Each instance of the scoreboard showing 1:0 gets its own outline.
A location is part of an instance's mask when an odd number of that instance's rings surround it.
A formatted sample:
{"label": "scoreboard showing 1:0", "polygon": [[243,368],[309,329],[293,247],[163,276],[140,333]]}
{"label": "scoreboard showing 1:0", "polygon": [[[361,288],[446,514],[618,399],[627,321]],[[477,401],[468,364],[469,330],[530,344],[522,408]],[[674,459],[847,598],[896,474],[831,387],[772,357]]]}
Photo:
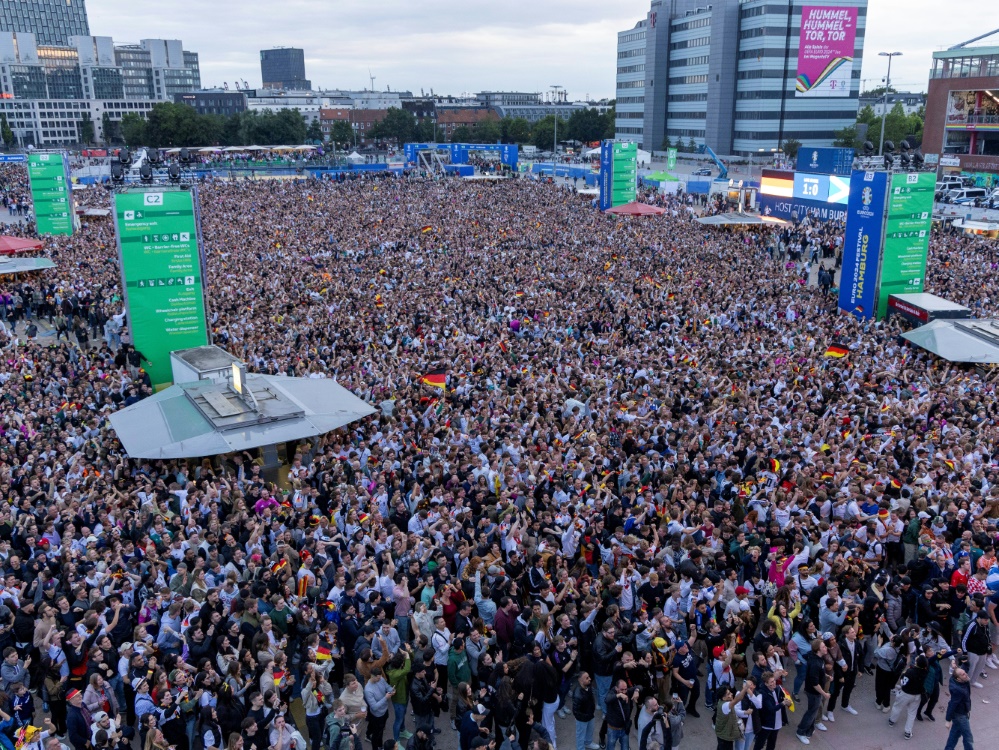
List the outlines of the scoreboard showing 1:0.
{"label": "scoreboard showing 1:0", "polygon": [[812,200],[817,201],[826,202],[828,198],[829,188],[829,178],[825,175],[801,173],[795,173],[794,178],[793,197],[797,199]]}

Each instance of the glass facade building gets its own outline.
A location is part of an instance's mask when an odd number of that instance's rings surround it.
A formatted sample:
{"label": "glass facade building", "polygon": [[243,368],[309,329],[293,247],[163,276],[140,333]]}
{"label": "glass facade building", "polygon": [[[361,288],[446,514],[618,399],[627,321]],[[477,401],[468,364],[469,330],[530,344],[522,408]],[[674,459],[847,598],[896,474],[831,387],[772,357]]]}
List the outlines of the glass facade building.
{"label": "glass facade building", "polygon": [[278,48],[260,51],[261,69],[263,87],[293,90],[311,90],[311,81],[306,78],[304,50],[296,48]]}
{"label": "glass facade building", "polygon": [[0,31],[33,33],[39,45],[68,45],[71,36],[90,36],[85,0],[0,0]]}

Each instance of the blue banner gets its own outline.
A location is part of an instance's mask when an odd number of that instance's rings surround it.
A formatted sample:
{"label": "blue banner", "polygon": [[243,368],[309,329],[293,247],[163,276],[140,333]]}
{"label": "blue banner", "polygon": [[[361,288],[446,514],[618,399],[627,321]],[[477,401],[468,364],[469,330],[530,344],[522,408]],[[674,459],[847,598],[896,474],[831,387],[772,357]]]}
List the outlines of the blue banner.
{"label": "blue banner", "polygon": [[602,212],[612,207],[613,140],[605,140],[601,142],[600,163],[599,198],[599,207]]}
{"label": "blue banner", "polygon": [[[821,221],[845,221],[847,212],[845,206],[833,204],[823,201],[768,195],[760,193],[757,199],[761,214],[787,220],[799,221],[807,217]],[[692,183],[688,183],[688,192],[695,192],[691,187]]]}
{"label": "blue banner", "polygon": [[0,154],[0,163],[22,163],[26,162],[26,155],[22,154]]}
{"label": "blue banner", "polygon": [[852,173],[846,225],[844,236],[843,260],[839,290],[839,308],[865,320],[873,317],[876,311],[877,284],[881,258],[888,175],[884,172],[866,172],[857,170]]}
{"label": "blue banner", "polygon": [[809,148],[801,147],[797,153],[796,171],[831,175],[832,174],[847,176],[851,175],[854,156],[854,150],[850,148],[833,148],[825,147]]}

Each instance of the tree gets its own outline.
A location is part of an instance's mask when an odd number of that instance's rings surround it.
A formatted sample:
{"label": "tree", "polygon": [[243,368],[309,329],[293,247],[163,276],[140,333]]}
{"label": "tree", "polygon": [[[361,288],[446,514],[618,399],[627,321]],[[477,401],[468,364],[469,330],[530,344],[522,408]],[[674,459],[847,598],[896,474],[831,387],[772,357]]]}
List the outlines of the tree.
{"label": "tree", "polygon": [[418,121],[413,133],[413,137],[415,141],[423,143],[436,142],[436,124],[431,118],[427,117]]}
{"label": "tree", "polygon": [[110,113],[104,112],[102,116],[100,137],[105,145],[110,145],[112,141],[116,136],[117,130],[117,123],[111,120]]}
{"label": "tree", "polygon": [[662,149],[665,150],[672,148],[672,145],[670,137],[667,134],[664,138],[662,145]]}
{"label": "tree", "polygon": [[838,147],[860,149],[863,145],[858,143],[857,126],[847,126],[849,127],[834,131],[835,138],[833,142],[834,146]]}
{"label": "tree", "polygon": [[[555,115],[548,115],[535,123],[532,129],[531,138],[532,143],[538,148],[544,150],[550,150],[553,146],[554,139],[556,135],[555,130]],[[558,133],[564,141],[565,135],[566,121],[559,118],[558,123]]]}
{"label": "tree", "polygon": [[322,143],[324,140],[324,136],[320,122],[317,118],[307,127],[306,138],[310,143]]}
{"label": "tree", "polygon": [[14,145],[16,139],[5,114],[0,113],[0,138],[8,149]]}
{"label": "tree", "polygon": [[472,131],[473,143],[490,144],[500,141],[502,137],[502,133],[500,125],[497,120],[488,119],[479,122]]}
{"label": "tree", "polygon": [[800,141],[793,138],[785,139],[785,140],[781,147],[785,155],[791,159],[796,158],[798,151],[802,145]]}
{"label": "tree", "polygon": [[531,140],[531,130],[530,125],[525,118],[512,118],[506,117],[500,123],[503,141],[507,143],[524,144]]}
{"label": "tree", "polygon": [[461,125],[453,129],[451,135],[450,142],[455,143],[470,143],[473,137],[472,131],[466,125]]}
{"label": "tree", "polygon": [[[868,99],[884,97],[886,92],[886,86],[880,86],[864,92],[860,94],[860,99]],[[898,91],[893,87],[887,87],[887,93],[895,93]]]}
{"label": "tree", "polygon": [[606,128],[605,118],[594,108],[576,110],[570,117],[566,126],[566,139],[579,141],[585,143],[601,140]]}
{"label": "tree", "polygon": [[88,145],[92,144],[95,139],[95,128],[94,123],[89,112],[84,112],[81,117],[79,124],[79,129],[80,139],[83,144]]}
{"label": "tree", "polygon": [[615,104],[616,100],[611,102],[612,107],[604,114],[605,122],[605,128],[603,137],[607,139],[614,139],[616,132],[616,106]]}
{"label": "tree", "polygon": [[120,129],[122,137],[125,142],[131,149],[146,144],[146,139],[147,123],[141,116],[133,112],[123,114],[120,125]]}
{"label": "tree", "polygon": [[399,146],[407,142],[411,141],[416,128],[416,118],[411,112],[398,108],[393,107],[388,109],[385,117],[381,122],[380,135],[374,136],[394,139]]}
{"label": "tree", "polygon": [[329,140],[337,145],[341,147],[349,147],[354,141],[354,131],[349,122],[342,120],[337,120],[330,126]]}

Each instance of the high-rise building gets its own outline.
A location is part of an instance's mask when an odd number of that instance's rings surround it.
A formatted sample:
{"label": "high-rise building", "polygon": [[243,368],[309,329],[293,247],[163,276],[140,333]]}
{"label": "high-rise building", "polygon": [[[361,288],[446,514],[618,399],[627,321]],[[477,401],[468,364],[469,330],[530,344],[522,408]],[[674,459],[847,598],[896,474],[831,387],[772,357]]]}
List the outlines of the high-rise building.
{"label": "high-rise building", "polygon": [[260,51],[262,81],[264,88],[271,88],[293,90],[312,90],[311,81],[306,78],[304,50],[296,48],[278,48]]}
{"label": "high-rise building", "polygon": [[69,46],[71,36],[90,36],[85,0],[0,0],[0,32],[34,33],[37,45]]}
{"label": "high-rise building", "polygon": [[[709,145],[717,154],[768,155],[792,139],[808,147],[831,145],[837,131],[856,122],[867,6],[868,0],[713,0],[653,0],[646,18],[618,35],[616,132],[619,138],[639,142],[644,149],[658,150],[667,145]],[[810,7],[805,34],[801,31],[802,10]],[[812,72],[820,60],[824,66]]]}

